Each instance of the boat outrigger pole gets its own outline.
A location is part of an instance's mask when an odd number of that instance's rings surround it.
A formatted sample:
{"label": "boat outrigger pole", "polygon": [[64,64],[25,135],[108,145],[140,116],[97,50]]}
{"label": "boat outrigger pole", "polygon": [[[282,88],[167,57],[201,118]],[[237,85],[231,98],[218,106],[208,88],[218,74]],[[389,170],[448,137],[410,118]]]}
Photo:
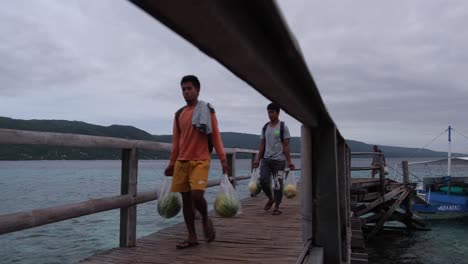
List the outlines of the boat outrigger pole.
{"label": "boat outrigger pole", "polygon": [[451,184],[451,126],[448,126],[448,165],[447,170],[448,188],[448,192],[446,193],[450,194]]}

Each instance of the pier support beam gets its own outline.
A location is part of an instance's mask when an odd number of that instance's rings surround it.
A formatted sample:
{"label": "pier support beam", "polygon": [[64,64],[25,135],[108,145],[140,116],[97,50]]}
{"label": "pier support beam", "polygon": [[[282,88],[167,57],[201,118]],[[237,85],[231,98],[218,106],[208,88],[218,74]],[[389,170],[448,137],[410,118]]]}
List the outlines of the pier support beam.
{"label": "pier support beam", "polygon": [[226,154],[226,156],[229,167],[228,174],[227,172],[230,181],[233,187],[236,188],[236,178],[235,180],[236,174],[236,153],[228,153],[230,154]]}
{"label": "pier support beam", "polygon": [[315,245],[324,247],[325,256],[324,254],[325,263],[341,263],[342,259],[341,225],[340,212],[338,178],[337,141],[337,130],[333,123],[324,122],[319,129],[314,130],[313,140],[312,144],[317,146],[318,150],[314,147],[313,160],[314,183],[315,183],[314,189],[316,204],[314,215],[314,236],[313,241]]}
{"label": "pier support beam", "polygon": [[[138,165],[137,148],[131,149],[123,149],[122,154],[121,188],[121,195],[130,195],[136,199],[137,193],[137,177]],[[136,244],[136,227],[137,209],[137,205],[126,207],[120,208],[120,247],[134,247]]]}
{"label": "pier support beam", "polygon": [[313,185],[312,162],[312,129],[302,124],[301,133],[301,162],[302,166],[301,175],[301,186],[302,190],[300,191],[301,195],[302,209],[302,224],[303,236],[302,234],[303,241],[307,241],[312,239],[313,229],[313,208],[314,210],[313,201]]}
{"label": "pier support beam", "polygon": [[349,253],[347,245],[348,237],[348,226],[349,218],[347,214],[347,201],[349,198],[349,192],[347,192],[347,184],[349,184],[347,180],[346,166],[347,162],[346,153],[346,144],[344,139],[338,136],[337,141],[337,150],[338,184],[339,208],[340,222],[340,226],[342,253],[342,261],[347,262]]}

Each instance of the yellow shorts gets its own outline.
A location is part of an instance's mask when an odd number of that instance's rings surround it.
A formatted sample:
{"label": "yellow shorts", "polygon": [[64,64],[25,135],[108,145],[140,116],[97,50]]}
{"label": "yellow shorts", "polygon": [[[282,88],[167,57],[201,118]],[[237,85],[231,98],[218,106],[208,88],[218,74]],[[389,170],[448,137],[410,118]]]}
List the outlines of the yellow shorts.
{"label": "yellow shorts", "polygon": [[171,192],[187,192],[193,190],[205,190],[207,185],[209,171],[210,165],[210,160],[206,160],[184,161],[177,160],[174,166],[173,180],[172,181]]}

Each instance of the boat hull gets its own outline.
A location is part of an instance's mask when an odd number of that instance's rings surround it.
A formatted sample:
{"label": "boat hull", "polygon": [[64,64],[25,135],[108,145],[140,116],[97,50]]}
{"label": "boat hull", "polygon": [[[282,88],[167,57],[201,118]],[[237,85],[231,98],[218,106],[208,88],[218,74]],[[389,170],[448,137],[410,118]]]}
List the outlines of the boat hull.
{"label": "boat hull", "polygon": [[454,219],[458,219],[468,217],[468,213],[437,213],[419,212],[415,212],[415,215],[419,218],[425,220],[439,220]]}
{"label": "boat hull", "polygon": [[468,217],[468,195],[448,195],[445,193],[432,192],[434,193],[426,193],[425,196],[426,200],[431,204],[429,205],[415,204],[412,207],[413,212],[419,217],[423,219],[453,219],[457,218]]}

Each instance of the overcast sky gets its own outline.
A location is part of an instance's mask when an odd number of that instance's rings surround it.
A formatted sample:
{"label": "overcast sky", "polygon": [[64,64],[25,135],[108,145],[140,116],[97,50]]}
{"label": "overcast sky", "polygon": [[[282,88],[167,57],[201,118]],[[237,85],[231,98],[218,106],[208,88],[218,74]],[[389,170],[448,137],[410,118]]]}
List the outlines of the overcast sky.
{"label": "overcast sky", "polygon": [[[267,120],[266,105],[270,102],[209,57],[127,1],[110,0],[82,1],[45,0],[25,1],[3,1],[0,12],[0,115],[20,119],[55,119],[76,120],[107,126],[112,124],[131,125],[153,134],[171,134],[173,113],[184,104],[179,85],[180,78],[186,74],[195,74],[200,78],[202,85],[200,99],[211,102],[216,108],[221,131],[228,131],[259,134],[262,126]],[[278,2],[286,20],[299,43],[325,103],[340,131],[346,138],[373,144],[415,147],[425,146],[451,124],[462,135],[454,134],[455,151],[468,151],[468,115],[468,36],[465,29],[468,24],[468,1],[330,1],[284,0]],[[279,118],[287,122],[293,136],[300,136],[300,123],[283,112]],[[429,148],[445,150],[446,136],[442,136]]]}

